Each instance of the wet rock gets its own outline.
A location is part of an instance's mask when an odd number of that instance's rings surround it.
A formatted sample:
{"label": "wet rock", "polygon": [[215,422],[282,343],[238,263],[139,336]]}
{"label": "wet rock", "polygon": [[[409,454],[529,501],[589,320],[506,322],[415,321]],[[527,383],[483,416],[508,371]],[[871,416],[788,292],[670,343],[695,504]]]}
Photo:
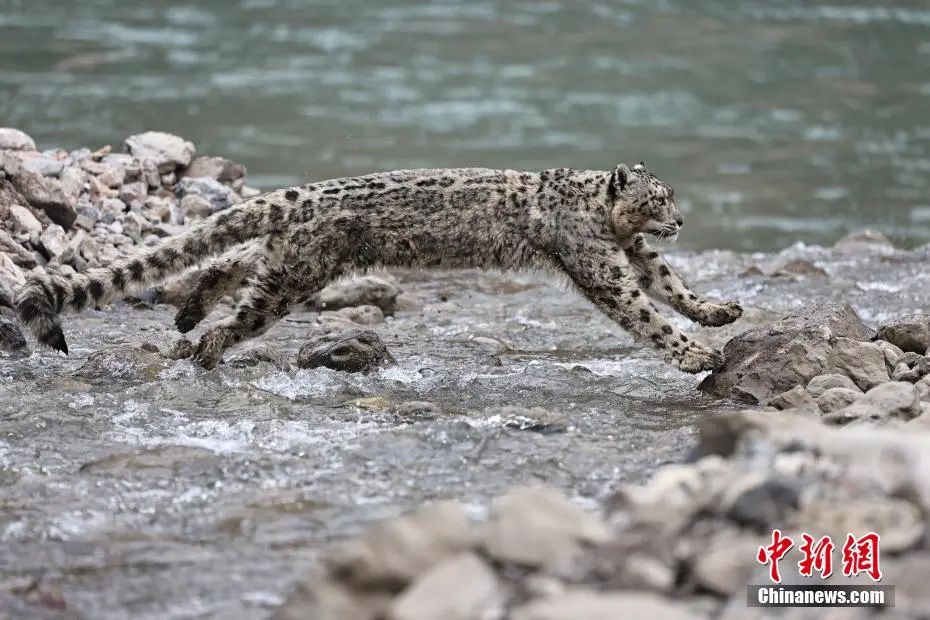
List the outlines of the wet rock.
{"label": "wet rock", "polygon": [[241,186],[247,172],[245,166],[236,162],[220,157],[198,157],[193,160],[188,168],[182,173],[182,177],[209,177],[236,189]]}
{"label": "wet rock", "polygon": [[124,145],[127,152],[137,159],[142,160],[151,160],[161,174],[173,172],[176,168],[189,166],[195,153],[195,147],[192,143],[172,134],[161,132],[150,131],[128,137]]}
{"label": "wet rock", "polygon": [[787,262],[776,269],[773,276],[794,275],[809,277],[829,278],[828,272],[808,261],[803,259],[796,259]]}
{"label": "wet rock", "polygon": [[807,385],[807,391],[816,399],[823,395],[823,393],[832,388],[843,388],[856,391],[862,393],[858,387],[850,378],[845,375],[831,373],[829,374],[819,375],[811,379]]}
{"label": "wet rock", "polygon": [[400,290],[394,282],[387,278],[370,274],[361,277],[336,282],[323,289],[308,305],[315,310],[337,310],[342,308],[366,305],[371,305],[379,307],[385,315],[392,315],[395,309],[396,300]]}
{"label": "wet rock", "polygon": [[378,335],[373,331],[356,329],[323,335],[303,345],[299,350],[297,364],[299,368],[310,369],[322,366],[336,370],[351,372],[366,372],[395,361]]}
{"label": "wet rock", "polygon": [[360,305],[362,306],[346,307],[333,312],[323,312],[320,317],[322,321],[328,318],[334,318],[343,319],[359,325],[372,325],[379,324],[384,322],[384,314],[379,307],[372,305]]}
{"label": "wet rock", "polygon": [[719,397],[729,397],[752,403],[761,403],[798,385],[806,385],[815,376],[838,370],[851,377],[857,385],[866,389],[888,379],[883,350],[867,341],[872,335],[849,304],[821,304],[772,324],[749,330],[729,341],[724,350],[726,362],[723,368],[712,373],[700,384],[700,389]]}
{"label": "wet rock", "polygon": [[198,194],[191,193],[186,195],[180,200],[179,207],[184,216],[182,222],[188,219],[201,219],[211,216],[213,209],[213,205],[208,199]]}
{"label": "wet rock", "polygon": [[788,516],[798,508],[800,497],[800,492],[796,485],[780,480],[765,480],[746,489],[739,493],[732,502],[727,510],[726,515],[732,521],[742,526],[753,528],[761,532],[786,522]]}
{"label": "wet rock", "polygon": [[148,350],[140,346],[128,345],[120,345],[115,347],[100,350],[91,354],[86,361],[74,374],[79,377],[88,379],[105,381],[120,380],[139,382],[148,382],[157,380],[161,372],[168,367],[168,360],[159,354]]}
{"label": "wet rock", "polygon": [[169,350],[166,354],[166,358],[173,360],[187,359],[193,356],[196,350],[194,344],[189,340],[187,338],[181,337],[174,342]]}
{"label": "wet rock", "polygon": [[487,408],[482,412],[481,416],[485,422],[507,428],[512,428],[520,430],[539,432],[544,434],[562,432],[566,431],[569,424],[567,419],[561,414],[552,412],[541,407],[528,408],[516,406],[497,406]]}
{"label": "wet rock", "polygon": [[19,151],[36,151],[36,145],[33,139],[25,133],[15,128],[0,128],[0,151],[4,150]]}
{"label": "wet rock", "polygon": [[469,549],[475,540],[471,523],[461,506],[452,502],[440,502],[425,507],[410,515],[380,524],[359,538],[348,542],[326,560],[326,566],[333,577],[357,587],[398,589],[404,587],[431,568],[446,559]]}
{"label": "wet rock", "polygon": [[17,322],[5,316],[0,315],[0,352],[11,354],[18,356],[28,353],[27,343]]}
{"label": "wet rock", "polygon": [[466,552],[449,558],[428,570],[398,596],[391,605],[387,617],[391,620],[475,620],[502,617],[504,600],[502,589],[495,574],[482,559],[472,552]]}
{"label": "wet rock", "polygon": [[441,408],[434,403],[426,401],[406,401],[399,404],[394,408],[394,412],[402,418],[410,420],[423,419],[433,419],[439,416],[442,412]]}
{"label": "wet rock", "polygon": [[892,418],[907,420],[920,414],[919,392],[913,384],[904,382],[888,382],[873,388],[855,402],[848,406],[825,416],[825,421],[837,424],[843,424],[858,420],[886,420]]}
{"label": "wet rock", "polygon": [[614,620],[626,618],[658,620],[695,620],[704,617],[690,610],[685,606],[653,594],[633,592],[600,592],[585,590],[576,590],[554,597],[532,601],[513,610],[510,619],[515,620]]}
{"label": "wet rock", "polygon": [[213,474],[222,466],[222,457],[213,451],[201,447],[177,445],[163,445],[158,447],[146,448],[113,454],[104,458],[84,463],[79,469],[83,474],[121,475],[133,478],[160,479],[171,479],[182,473],[189,475]]}
{"label": "wet rock", "polygon": [[13,230],[25,233],[31,235],[38,235],[42,233],[43,228],[41,223],[32,213],[28,208],[14,204],[9,207],[10,222],[13,224]]}
{"label": "wet rock", "polygon": [[824,391],[817,399],[817,403],[823,413],[831,413],[840,410],[853,403],[863,396],[863,393],[857,389],[853,389],[842,387],[833,387]]}
{"label": "wet rock", "polygon": [[820,412],[815,398],[805,389],[799,385],[791,389],[776,396],[769,400],[767,404],[780,410],[791,409],[798,409]]}
{"label": "wet rock", "polygon": [[225,365],[234,368],[240,368],[253,367],[264,363],[284,371],[289,371],[291,366],[286,356],[277,349],[268,344],[260,344],[238,352],[225,360]]}
{"label": "wet rock", "polygon": [[922,314],[913,314],[895,320],[880,326],[876,338],[893,344],[905,352],[912,352],[924,355],[930,348],[930,315]]}
{"label": "wet rock", "polygon": [[483,545],[487,552],[497,560],[531,568],[547,566],[569,561],[581,550],[583,544],[604,543],[610,540],[612,535],[603,520],[597,515],[587,512],[557,492],[543,488],[521,488],[510,492],[494,501],[490,518],[482,529]]}
{"label": "wet rock", "polygon": [[894,249],[890,240],[883,234],[879,232],[866,229],[861,231],[844,236],[834,244],[834,248],[839,251],[852,253],[856,252],[883,251],[890,251]]}
{"label": "wet rock", "polygon": [[[239,196],[232,190],[215,179],[208,177],[184,177],[174,187],[176,196],[181,200],[190,195],[194,195],[204,199],[210,204],[210,212],[214,213],[225,209],[240,201]],[[192,207],[189,202],[188,208]]]}

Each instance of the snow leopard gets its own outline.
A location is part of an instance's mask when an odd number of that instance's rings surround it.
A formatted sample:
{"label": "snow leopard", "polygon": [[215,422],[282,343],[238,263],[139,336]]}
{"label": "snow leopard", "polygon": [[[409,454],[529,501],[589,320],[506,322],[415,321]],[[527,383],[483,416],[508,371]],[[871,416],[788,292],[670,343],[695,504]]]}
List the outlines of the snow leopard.
{"label": "snow leopard", "polygon": [[323,181],[276,190],[247,200],[204,219],[185,232],[109,266],[78,273],[31,275],[17,293],[16,307],[20,320],[31,329],[39,342],[67,354],[68,349],[58,314],[98,306],[128,296],[220,254],[230,257],[204,269],[187,301],[180,306],[175,323],[180,332],[190,332],[226,294],[242,287],[242,294],[234,312],[208,329],[193,348],[193,356],[205,369],[215,368],[226,349],[263,332],[334,279],[376,267],[427,268],[545,268],[563,274],[594,305],[639,340],[653,345],[667,361],[689,374],[712,370],[724,364],[721,352],[682,332],[661,315],[652,297],[704,326],[721,326],[737,320],[743,312],[737,301],[715,302],[693,292],[646,239],[676,238],[684,223],[671,186],[640,165],[620,164],[608,170],[549,169],[537,172],[502,169],[468,168],[399,170]]}

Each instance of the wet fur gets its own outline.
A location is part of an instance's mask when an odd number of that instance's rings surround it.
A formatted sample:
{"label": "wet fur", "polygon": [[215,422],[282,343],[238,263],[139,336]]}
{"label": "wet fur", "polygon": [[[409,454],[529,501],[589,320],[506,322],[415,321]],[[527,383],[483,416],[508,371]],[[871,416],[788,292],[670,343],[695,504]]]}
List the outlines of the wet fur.
{"label": "wet fur", "polygon": [[666,302],[682,314],[707,326],[733,322],[743,312],[735,302],[717,303],[698,297],[646,242],[644,232],[660,237],[676,236],[682,223],[671,188],[640,165],[630,168],[622,164],[607,172],[556,169],[539,172],[481,169],[434,169],[395,171],[321,182],[270,192],[215,215],[183,234],[111,266],[71,275],[49,274],[32,276],[17,294],[17,312],[40,342],[67,354],[67,345],[57,316],[64,311],[77,311],[121,298],[217,255],[229,255],[203,271],[194,289],[177,314],[176,325],[183,333],[194,328],[223,296],[244,286],[244,294],[233,315],[222,320],[201,337],[194,356],[207,368],[215,367],[226,348],[267,331],[293,304],[302,302],[340,275],[377,266],[515,269],[525,267],[553,268],[568,276],[575,286],[618,324],[662,351],[666,359],[688,373],[712,369],[723,362],[722,354],[684,334],[663,318],[645,292]]}

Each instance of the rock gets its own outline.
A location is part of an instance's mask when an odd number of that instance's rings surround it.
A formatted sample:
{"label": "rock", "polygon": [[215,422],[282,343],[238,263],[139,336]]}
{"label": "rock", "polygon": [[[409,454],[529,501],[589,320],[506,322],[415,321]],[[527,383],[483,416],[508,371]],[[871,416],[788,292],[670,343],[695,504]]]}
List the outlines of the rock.
{"label": "rock", "polygon": [[0,314],[0,351],[10,354],[18,355],[28,354],[27,343],[19,326],[16,322]]}
{"label": "rock", "polygon": [[70,228],[77,216],[72,200],[65,195],[58,180],[48,177],[26,169],[18,162],[7,156],[3,161],[3,165],[9,175],[12,186],[25,200],[30,206],[42,210],[55,223],[67,230]]}
{"label": "rock", "polygon": [[551,412],[541,407],[528,408],[516,406],[497,406],[486,408],[481,415],[484,422],[498,426],[520,430],[539,432],[545,434],[561,432],[565,432],[569,424],[567,419],[563,415]]}
{"label": "rock", "polygon": [[381,366],[395,362],[380,337],[373,331],[353,329],[324,335],[303,345],[299,350],[297,364],[299,368],[310,369],[322,366],[336,370],[351,372],[369,371]]}
{"label": "rock", "polygon": [[883,234],[879,232],[866,229],[861,231],[844,236],[834,244],[834,248],[842,252],[871,251],[877,250],[884,251],[890,251],[894,249],[890,240]]}
{"label": "rock", "polygon": [[885,362],[884,351],[878,346],[870,342],[862,342],[846,338],[837,338],[833,344],[832,359],[828,362],[831,368],[843,371],[860,389],[867,390],[889,380],[889,376]]}
{"label": "rock", "polygon": [[862,393],[858,387],[850,378],[845,375],[831,373],[829,374],[819,375],[811,379],[807,385],[807,391],[816,399],[820,398],[827,390],[834,388],[844,388]]}
{"label": "rock", "polygon": [[308,305],[315,310],[337,310],[342,308],[369,305],[377,306],[384,314],[389,316],[393,314],[396,306],[396,300],[400,290],[394,282],[386,278],[369,274],[358,278],[336,282],[324,288]]}
{"label": "rock", "polygon": [[924,355],[930,347],[930,315],[922,314],[913,314],[895,320],[880,326],[876,338],[893,344],[905,352],[912,352]]}
{"label": "rock", "polygon": [[52,224],[41,233],[40,238],[40,242],[48,257],[60,256],[64,254],[68,246],[68,239],[64,230],[56,224]]}
{"label": "rock", "polygon": [[384,314],[379,307],[372,305],[359,305],[361,306],[345,307],[333,312],[322,312],[320,318],[324,320],[329,317],[334,317],[347,320],[360,325],[372,325],[379,324],[384,322]]}
{"label": "rock", "polygon": [[25,151],[36,151],[36,145],[33,139],[25,133],[15,128],[0,128],[0,150]]}
{"label": "rock", "polygon": [[330,574],[335,578],[357,587],[366,588],[382,587],[396,590],[405,586],[434,566],[448,558],[468,550],[474,542],[474,534],[471,523],[461,506],[453,502],[439,502],[425,507],[410,515],[380,524],[358,538],[346,543],[325,561]]}
{"label": "rock", "polygon": [[98,205],[100,216],[100,221],[110,224],[121,219],[128,210],[127,206],[122,200],[115,198],[103,198]]}
{"label": "rock", "polygon": [[495,573],[474,552],[467,552],[449,558],[428,570],[394,600],[387,616],[391,620],[479,620],[487,618],[499,618],[503,616],[504,597]]}
{"label": "rock", "polygon": [[883,351],[885,355],[886,367],[890,375],[898,361],[905,352],[895,345],[882,339],[878,339],[874,341]]}
{"label": "rock", "polygon": [[817,400],[817,403],[823,413],[831,413],[847,406],[857,401],[863,394],[860,390],[841,387],[833,387],[824,391]]}
{"label": "rock", "polygon": [[187,219],[202,219],[210,216],[212,212],[212,206],[211,202],[202,196],[195,194],[186,194],[180,201],[179,207],[183,216],[182,223]]}
{"label": "rock", "polygon": [[912,384],[904,382],[888,382],[873,388],[855,402],[824,417],[825,421],[831,423],[842,424],[857,420],[886,420],[890,418],[896,418],[907,420],[920,415],[920,406],[919,393],[916,387]]}
{"label": "rock", "polygon": [[168,367],[168,360],[164,357],[139,346],[127,345],[119,345],[115,347],[99,350],[91,354],[86,361],[74,374],[82,378],[105,381],[122,380],[141,382],[148,382],[157,380],[161,372]]}
{"label": "rock", "polygon": [[[176,168],[189,166],[195,153],[195,147],[192,143],[172,134],[161,132],[150,131],[128,137],[124,145],[127,152],[137,159],[142,160],[149,160],[154,163],[160,173],[165,174],[173,172]],[[148,185],[153,185],[150,181]]]}
{"label": "rock", "polygon": [[828,498],[808,502],[797,515],[797,522],[803,525],[806,531],[816,532],[818,536],[830,535],[840,550],[849,532],[859,536],[868,532],[877,532],[881,537],[881,552],[890,554],[899,553],[912,548],[922,541],[924,530],[924,523],[919,509],[911,503],[902,499],[873,497],[865,499],[846,498],[841,502],[832,501]]}
{"label": "rock", "polygon": [[769,400],[767,404],[780,410],[791,409],[802,409],[820,412],[817,402],[814,398],[808,391],[799,385],[793,388],[776,396]]}
{"label": "rock", "polygon": [[98,181],[107,187],[112,188],[119,188],[125,182],[125,170],[120,167],[106,167],[97,177]]}
{"label": "rock", "polygon": [[284,604],[275,610],[271,620],[384,620],[391,600],[391,593],[374,590],[357,590],[331,579],[312,576],[308,579],[302,580],[287,598]]}
{"label": "rock", "polygon": [[679,603],[673,602],[654,594],[622,591],[612,592],[599,592],[584,590],[576,590],[554,597],[535,600],[514,609],[510,616],[510,620],[615,620],[628,619],[669,620],[697,620],[704,617],[690,610]]}
{"label": "rock", "polygon": [[11,290],[13,290],[26,281],[25,275],[20,267],[16,265],[12,259],[4,253],[0,251],[0,283],[4,283]]}
{"label": "rock", "polygon": [[900,362],[892,375],[893,381],[906,381],[914,383],[930,373],[930,356],[918,356],[914,353],[908,352],[901,359],[905,360],[910,356],[915,356],[915,359]]}
{"label": "rock", "polygon": [[495,500],[492,505],[491,516],[482,529],[483,544],[487,552],[498,561],[511,563],[530,568],[549,566],[569,561],[580,551],[583,543],[605,543],[611,539],[611,533],[601,518],[597,515],[587,512],[557,492],[544,488],[529,487],[514,490]]}
{"label": "rock", "polygon": [[224,184],[235,188],[242,184],[247,172],[243,165],[221,157],[198,157],[193,160],[188,168],[182,172],[182,177],[210,177]]}
{"label": "rock", "polygon": [[256,366],[263,363],[268,364],[278,369],[285,371],[291,370],[291,366],[286,356],[277,349],[268,344],[260,344],[244,350],[233,355],[224,362],[226,366],[237,368],[243,368]]}
{"label": "rock", "polygon": [[915,387],[918,391],[921,401],[926,402],[930,402],[930,376],[925,376],[915,384]]}
{"label": "rock", "polygon": [[84,190],[87,182],[84,172],[75,167],[66,167],[62,172],[59,177],[60,186],[63,193],[70,203],[76,205]]}
{"label": "rock", "polygon": [[849,304],[823,304],[811,307],[776,323],[749,330],[729,341],[724,350],[726,361],[725,366],[706,377],[699,388],[715,396],[732,398],[753,404],[766,402],[771,398],[798,385],[806,385],[815,376],[839,370],[848,375],[861,387],[871,387],[881,380],[881,372],[885,373],[884,380],[888,379],[882,350],[872,343],[866,342],[872,335]]}
{"label": "rock", "polygon": [[175,186],[175,194],[181,200],[190,195],[196,195],[207,201],[210,205],[210,212],[214,213],[225,209],[240,201],[239,196],[231,189],[211,177],[184,177]]}
{"label": "rock", "polygon": [[13,204],[9,206],[11,222],[14,227],[14,231],[18,231],[26,233],[30,235],[38,235],[42,233],[43,228],[41,222],[34,216],[30,210],[25,207]]}
{"label": "rock", "polygon": [[432,402],[424,401],[406,401],[394,407],[394,412],[399,416],[405,419],[412,420],[419,419],[423,420],[434,419],[442,412],[440,407]]}
{"label": "rock", "polygon": [[759,531],[770,530],[785,522],[787,517],[798,508],[800,497],[800,492],[796,485],[780,480],[765,480],[740,492],[730,504],[725,515],[732,521],[742,526],[753,528]]}
{"label": "rock", "polygon": [[701,545],[701,552],[692,562],[691,569],[695,582],[702,588],[720,596],[729,597],[744,590],[757,565],[755,558],[760,544],[759,538],[742,535],[733,535],[726,531],[722,535],[714,538],[705,545]]}
{"label": "rock", "polygon": [[135,181],[137,182],[125,183],[120,188],[119,199],[128,205],[136,202],[143,204],[147,197],[147,184],[141,181]]}
{"label": "rock", "polygon": [[773,276],[790,275],[799,275],[809,277],[818,277],[825,278],[829,277],[827,272],[809,261],[802,259],[795,259],[785,263],[774,271]]}

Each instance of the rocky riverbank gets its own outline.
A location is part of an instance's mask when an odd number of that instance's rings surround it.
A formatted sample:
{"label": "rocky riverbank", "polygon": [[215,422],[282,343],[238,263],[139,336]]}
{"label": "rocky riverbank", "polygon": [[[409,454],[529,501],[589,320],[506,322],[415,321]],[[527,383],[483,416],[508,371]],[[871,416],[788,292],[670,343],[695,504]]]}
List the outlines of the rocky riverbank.
{"label": "rocky riverbank", "polygon": [[[897,617],[919,617],[930,610],[915,579],[925,573],[928,374],[926,307],[930,307],[930,247],[902,250],[872,232],[852,235],[827,248],[797,245],[773,254],[666,251],[671,263],[704,295],[743,302],[746,316],[724,329],[702,329],[675,315],[676,324],[727,351],[727,367],[699,381],[670,367],[544,273],[399,271],[335,283],[248,348],[232,350],[218,368],[207,372],[182,358],[184,343],[172,329],[173,306],[184,285],[66,318],[71,356],[31,347],[9,315],[12,291],[31,269],[87,269],[166,236],[250,193],[242,167],[221,158],[201,158],[184,138],[151,133],[129,138],[120,150],[38,151],[27,135],[6,129],[0,132],[0,574],[0,617],[243,617],[537,618],[616,617],[617,605],[636,617],[750,618],[743,583],[765,583],[767,569],[754,559],[775,525],[791,536],[874,529],[882,534],[885,583],[898,585]],[[783,618],[825,617],[794,610]],[[796,557],[782,571],[797,579]]]}

